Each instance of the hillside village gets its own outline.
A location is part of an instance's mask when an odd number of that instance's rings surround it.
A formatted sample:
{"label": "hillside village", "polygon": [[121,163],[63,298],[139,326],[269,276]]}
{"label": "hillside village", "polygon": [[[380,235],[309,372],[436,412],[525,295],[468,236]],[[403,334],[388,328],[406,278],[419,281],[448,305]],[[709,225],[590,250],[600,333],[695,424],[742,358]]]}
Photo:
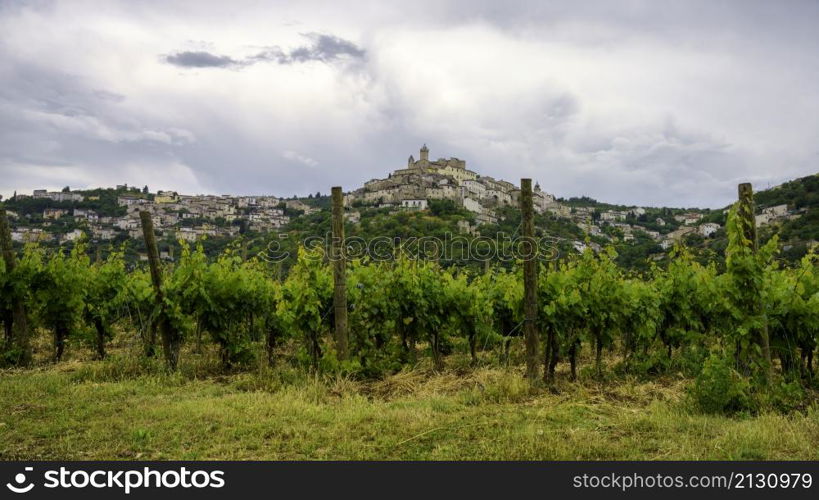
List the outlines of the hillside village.
{"label": "hillside village", "polygon": [[[312,213],[320,209],[297,198],[286,199],[273,196],[189,195],[168,191],[150,192],[120,184],[115,190],[59,191],[36,190],[31,194],[16,194],[7,204],[13,227],[12,238],[18,243],[37,242],[64,243],[74,241],[85,235],[96,241],[142,240],[139,211],[151,212],[155,229],[165,239],[194,241],[204,238],[233,238],[248,231],[259,233],[285,232],[293,218]],[[429,160],[429,150],[425,144],[420,150],[419,159],[409,156],[406,167],[394,170],[382,179],[373,179],[345,195],[347,221],[357,225],[363,212],[372,208],[392,212],[428,210],[431,200],[448,200],[473,216],[458,223],[458,230],[476,235],[478,227],[497,224],[505,209],[517,207],[521,189],[514,183],[478,173],[467,168],[466,161],[456,158]],[[599,204],[591,199],[562,200],[546,192],[536,182],[533,195],[536,212],[544,216],[566,221],[579,228],[571,244],[578,252],[590,245],[596,250],[610,242],[628,243],[637,241],[656,246],[658,252],[670,249],[676,242],[690,237],[711,238],[720,233],[727,211],[689,210],[643,207],[619,207]],[[779,204],[762,208],[756,219],[760,227],[799,218],[806,210]],[[29,206],[29,213],[19,214],[13,210],[17,206]],[[32,207],[44,206],[41,211],[31,211]]]}
{"label": "hillside village", "polygon": [[[42,211],[42,217],[29,222],[10,209],[8,213],[16,223],[11,235],[14,242],[59,242],[74,241],[86,233],[90,238],[104,241],[125,238],[142,239],[139,211],[151,212],[155,229],[162,234],[179,240],[194,241],[203,237],[236,237],[242,228],[260,232],[275,231],[285,226],[291,218],[284,211],[295,210],[305,214],[315,210],[298,200],[284,200],[271,196],[184,195],[168,191],[160,191],[153,195],[125,185],[116,187],[116,206],[120,208],[121,215],[102,214],[91,208],[46,207]],[[78,203],[99,201],[99,196],[68,192],[49,192],[45,190],[35,190],[32,195],[16,194],[14,202],[21,203],[28,199]],[[48,231],[53,223],[64,218],[72,219],[77,227],[67,232]]]}

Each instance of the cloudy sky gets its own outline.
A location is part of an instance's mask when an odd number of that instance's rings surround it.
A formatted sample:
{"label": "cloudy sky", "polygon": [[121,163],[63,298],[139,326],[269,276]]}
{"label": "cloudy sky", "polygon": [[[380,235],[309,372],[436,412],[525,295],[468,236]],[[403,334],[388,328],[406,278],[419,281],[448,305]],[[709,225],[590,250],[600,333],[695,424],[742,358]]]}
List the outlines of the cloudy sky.
{"label": "cloudy sky", "polygon": [[510,180],[531,177],[557,196],[587,195],[605,201],[653,205],[718,207],[734,199],[738,182],[752,181],[758,189],[819,171],[819,2],[687,1],[511,1],[231,2],[0,1],[0,194],[44,188],[111,186],[122,183],[190,193],[289,194],[326,193],[333,184],[350,189],[402,166],[426,142],[433,158],[457,156],[476,172]]}

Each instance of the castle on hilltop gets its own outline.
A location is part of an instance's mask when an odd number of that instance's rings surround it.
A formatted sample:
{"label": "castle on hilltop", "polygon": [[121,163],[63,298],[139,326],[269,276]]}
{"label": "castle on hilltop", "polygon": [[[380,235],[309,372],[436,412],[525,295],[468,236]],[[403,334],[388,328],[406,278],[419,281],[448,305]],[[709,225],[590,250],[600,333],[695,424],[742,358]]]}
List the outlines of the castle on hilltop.
{"label": "castle on hilltop", "polygon": [[425,143],[420,151],[420,159],[416,161],[411,154],[408,160],[407,169],[396,170],[392,175],[404,175],[419,172],[430,172],[449,176],[460,182],[467,180],[474,180],[479,176],[474,172],[466,169],[466,162],[454,157],[447,159],[443,158],[433,161],[429,161],[429,151]]}
{"label": "castle on hilltop", "polygon": [[[369,181],[361,188],[349,194],[346,198],[347,204],[357,204],[381,206],[397,206],[407,208],[425,208],[429,199],[450,199],[466,209],[475,213],[478,223],[491,223],[496,221],[495,208],[518,203],[520,191],[517,186],[509,182],[478,174],[466,168],[466,161],[456,158],[440,158],[433,161],[429,161],[429,150],[425,143],[420,150],[419,160],[409,156],[406,168],[394,170],[386,179],[374,179]],[[554,196],[541,191],[540,186],[536,184],[534,192],[534,201],[536,209],[540,212],[555,204]]]}

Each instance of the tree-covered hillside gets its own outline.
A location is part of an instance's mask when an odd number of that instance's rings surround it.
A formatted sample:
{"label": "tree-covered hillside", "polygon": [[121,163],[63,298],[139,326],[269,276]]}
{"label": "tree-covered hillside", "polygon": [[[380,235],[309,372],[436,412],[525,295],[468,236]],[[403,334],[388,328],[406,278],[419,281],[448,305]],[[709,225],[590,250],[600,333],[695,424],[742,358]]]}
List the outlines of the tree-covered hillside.
{"label": "tree-covered hillside", "polygon": [[[819,175],[812,175],[790,181],[772,188],[756,192],[754,197],[756,205],[757,214],[761,214],[767,209],[786,204],[790,216],[759,225],[759,242],[764,243],[771,239],[774,235],[778,236],[781,250],[780,257],[786,261],[794,263],[800,259],[819,241]],[[727,244],[725,232],[721,231],[708,241],[692,242],[697,246],[706,247],[721,256]],[[723,211],[713,211],[714,217],[724,218]]]}

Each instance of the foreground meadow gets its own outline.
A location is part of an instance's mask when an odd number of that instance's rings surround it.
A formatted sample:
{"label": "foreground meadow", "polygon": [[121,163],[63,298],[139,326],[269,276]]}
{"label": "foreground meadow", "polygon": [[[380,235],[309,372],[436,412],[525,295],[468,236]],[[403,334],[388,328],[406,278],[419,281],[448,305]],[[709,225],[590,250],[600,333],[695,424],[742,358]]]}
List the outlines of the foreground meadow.
{"label": "foreground meadow", "polygon": [[690,380],[671,375],[646,381],[633,378],[612,378],[600,382],[584,371],[576,383],[561,375],[552,389],[530,388],[518,369],[489,364],[471,369],[466,357],[453,359],[441,373],[424,364],[377,381],[360,381],[341,376],[311,376],[301,369],[285,365],[225,375],[218,373],[216,354],[188,355],[178,374],[164,374],[160,363],[142,360],[125,351],[116,351],[105,361],[93,361],[85,355],[57,365],[42,364],[36,369],[4,371],[0,376],[0,459],[7,460],[160,460],[183,459],[210,460],[496,460],[819,460],[819,406],[814,404],[788,414],[766,413],[728,417],[704,415],[692,410],[685,392]]}

